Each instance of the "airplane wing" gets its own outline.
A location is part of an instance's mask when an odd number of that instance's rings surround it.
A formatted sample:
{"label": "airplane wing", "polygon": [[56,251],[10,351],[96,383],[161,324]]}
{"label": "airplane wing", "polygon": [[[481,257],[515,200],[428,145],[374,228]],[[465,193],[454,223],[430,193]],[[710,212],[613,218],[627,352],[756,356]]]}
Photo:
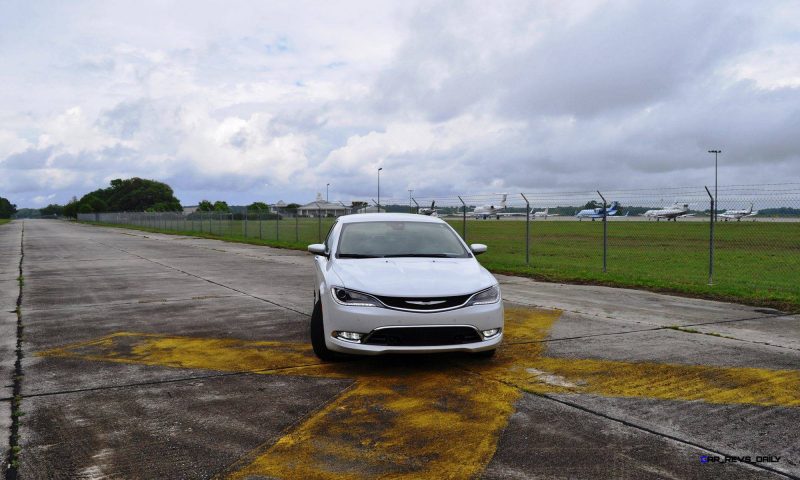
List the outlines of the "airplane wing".
{"label": "airplane wing", "polygon": [[526,213],[508,212],[497,212],[499,213],[489,214],[492,216],[526,216]]}

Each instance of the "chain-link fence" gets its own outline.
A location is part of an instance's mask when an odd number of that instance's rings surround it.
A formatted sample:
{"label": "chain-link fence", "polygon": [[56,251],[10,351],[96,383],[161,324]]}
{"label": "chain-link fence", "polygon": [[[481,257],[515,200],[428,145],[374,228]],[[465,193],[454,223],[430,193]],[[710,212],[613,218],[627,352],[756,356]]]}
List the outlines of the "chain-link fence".
{"label": "chain-link fence", "polygon": [[[381,207],[387,210],[439,215],[470,243],[486,243],[490,250],[479,258],[492,271],[520,274],[548,280],[609,284],[741,300],[800,311],[800,184],[722,186],[718,188],[719,204],[712,204],[715,187],[563,192],[507,193],[395,199],[383,200]],[[302,248],[305,244],[322,242],[335,219],[321,210],[310,216],[299,216],[296,211],[233,213],[200,212],[188,213],[118,213],[82,214],[79,220],[136,226],[174,233],[195,233]]]}
{"label": "chain-link fence", "polygon": [[78,214],[78,221],[106,224],[125,225],[170,233],[197,234],[241,240],[258,240],[268,244],[275,243],[297,246],[310,242],[322,242],[336,219],[333,215],[327,216],[322,209],[316,216],[300,216],[294,211],[287,211],[278,213],[261,211],[254,211],[237,213],[225,212],[193,212],[189,213],[171,212],[134,212],[88,213]]}

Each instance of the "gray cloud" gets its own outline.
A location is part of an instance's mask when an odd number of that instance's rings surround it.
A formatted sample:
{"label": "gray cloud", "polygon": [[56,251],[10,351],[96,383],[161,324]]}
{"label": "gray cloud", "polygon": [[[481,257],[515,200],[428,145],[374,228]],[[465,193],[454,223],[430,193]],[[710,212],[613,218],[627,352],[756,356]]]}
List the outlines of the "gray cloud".
{"label": "gray cloud", "polygon": [[[509,1],[488,5],[484,2],[265,6],[257,4],[233,8],[223,17],[212,4],[151,4],[153,12],[121,5],[97,13],[91,4],[17,5],[0,22],[0,63],[21,66],[0,76],[6,87],[0,94],[0,189],[14,192],[18,206],[53,194],[58,202],[100,186],[115,176],[136,175],[168,181],[186,203],[213,197],[243,203],[259,200],[306,201],[331,182],[333,198],[348,201],[376,196],[376,169],[383,165],[382,196],[405,198],[410,187],[422,195],[507,191],[562,190],[703,184],[712,179],[708,147],[723,149],[721,180],[728,183],[771,182],[800,176],[800,44],[794,35],[798,27],[791,2],[604,2],[582,4]],[[23,29],[21,19],[36,23]]]}

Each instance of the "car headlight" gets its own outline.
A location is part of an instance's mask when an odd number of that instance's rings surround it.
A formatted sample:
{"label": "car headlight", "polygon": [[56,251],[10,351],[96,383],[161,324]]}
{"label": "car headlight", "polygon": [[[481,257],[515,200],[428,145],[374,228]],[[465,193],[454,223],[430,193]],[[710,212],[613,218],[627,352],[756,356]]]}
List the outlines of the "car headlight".
{"label": "car headlight", "polygon": [[496,285],[489,288],[479,292],[473,295],[468,304],[468,306],[477,305],[484,305],[488,304],[497,303],[500,299],[500,288]]}
{"label": "car headlight", "polygon": [[331,290],[332,298],[338,303],[342,305],[368,307],[382,307],[383,305],[374,297],[370,295],[339,287],[333,287]]}

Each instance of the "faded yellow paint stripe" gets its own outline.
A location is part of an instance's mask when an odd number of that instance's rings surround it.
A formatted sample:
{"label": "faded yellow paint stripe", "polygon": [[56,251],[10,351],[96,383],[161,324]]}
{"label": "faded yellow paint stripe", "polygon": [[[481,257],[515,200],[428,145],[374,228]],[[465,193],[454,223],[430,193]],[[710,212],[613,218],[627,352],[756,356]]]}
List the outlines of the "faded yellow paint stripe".
{"label": "faded yellow paint stripe", "polygon": [[80,358],[87,360],[166,366],[178,368],[205,369],[220,371],[252,371],[287,368],[308,365],[316,365],[320,363],[308,345],[269,341],[249,341],[234,339],[222,339],[156,335],[127,332],[120,332],[99,339],[77,343],[54,349],[38,352],[38,356],[50,356]]}
{"label": "faded yellow paint stripe", "polygon": [[359,381],[355,386],[239,470],[232,473],[229,478],[234,479],[265,476],[278,478],[339,479],[389,478],[400,479],[431,478],[471,478],[482,470],[494,454],[498,437],[513,410],[513,403],[520,395],[518,389],[467,374],[453,375],[450,371],[392,372],[396,375]]}
{"label": "faded yellow paint stripe", "polygon": [[[634,363],[618,361],[540,357],[528,363],[530,368],[563,378],[575,387],[559,387],[560,390],[614,397],[636,397],[660,399],[696,401],[721,404],[750,404],[754,405],[796,407],[800,406],[800,372],[793,370],[776,370],[753,368],[661,364],[648,362]],[[552,385],[543,387],[540,375],[528,376],[525,382],[513,382],[528,391],[553,391]]]}

